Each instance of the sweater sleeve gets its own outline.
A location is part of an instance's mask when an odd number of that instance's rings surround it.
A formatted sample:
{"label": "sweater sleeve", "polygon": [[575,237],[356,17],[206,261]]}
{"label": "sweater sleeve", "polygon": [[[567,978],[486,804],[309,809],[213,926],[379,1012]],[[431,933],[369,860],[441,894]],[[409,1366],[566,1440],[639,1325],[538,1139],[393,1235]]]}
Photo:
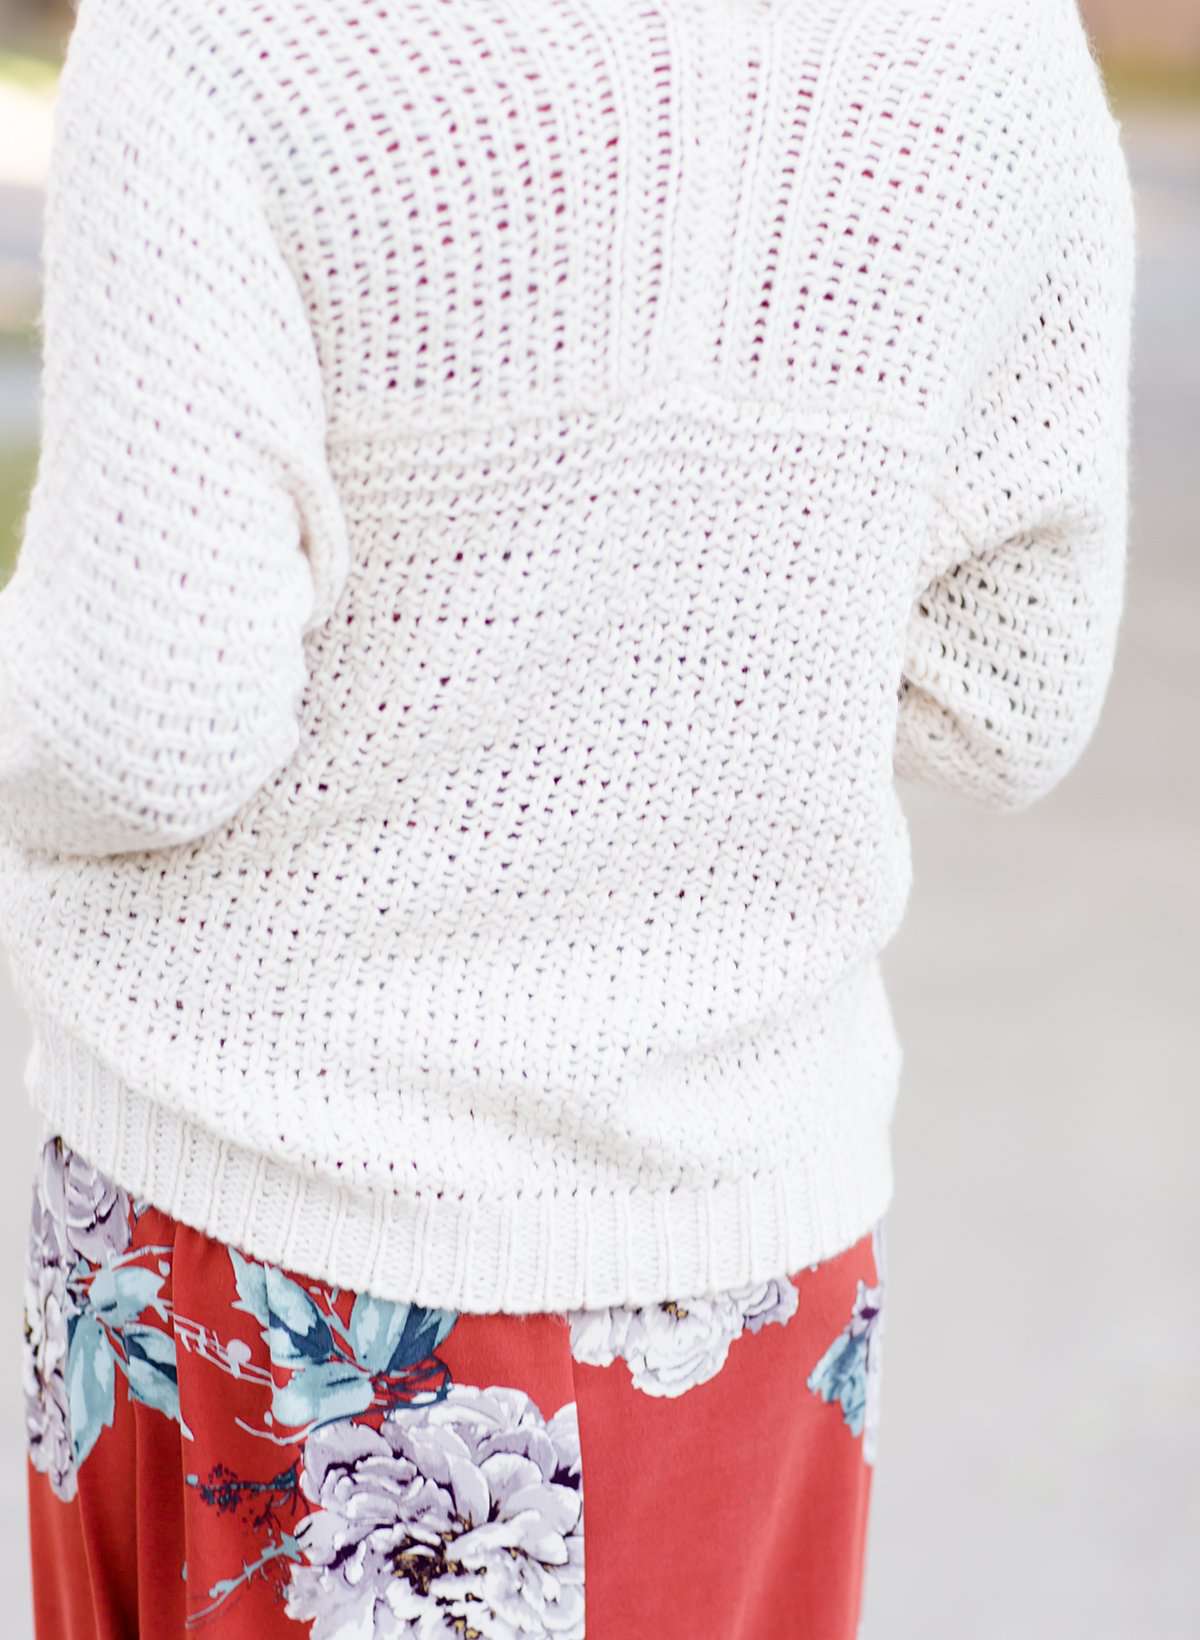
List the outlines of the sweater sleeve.
{"label": "sweater sleeve", "polygon": [[1051,790],[1072,769],[1094,733],[1110,680],[1124,597],[1127,521],[1128,388],[1134,236],[1126,162],[1091,59],[1061,144],[1073,152],[1051,157],[1056,178],[1034,224],[1013,249],[1027,270],[1025,307],[976,372],[967,405],[946,455],[905,643],[895,756],[896,776],[951,790],[993,809],[1022,810]]}
{"label": "sweater sleeve", "polygon": [[0,600],[0,835],[24,849],[81,856],[140,851],[191,841],[228,819],[287,761],[299,742],[298,708],[305,680],[304,632],[327,616],[346,569],[345,527],[326,462],[323,385],[300,291],[272,230],[252,147],[221,103],[235,77],[205,79],[138,0],[83,0],[60,87],[43,233],[42,445],[16,569]]}

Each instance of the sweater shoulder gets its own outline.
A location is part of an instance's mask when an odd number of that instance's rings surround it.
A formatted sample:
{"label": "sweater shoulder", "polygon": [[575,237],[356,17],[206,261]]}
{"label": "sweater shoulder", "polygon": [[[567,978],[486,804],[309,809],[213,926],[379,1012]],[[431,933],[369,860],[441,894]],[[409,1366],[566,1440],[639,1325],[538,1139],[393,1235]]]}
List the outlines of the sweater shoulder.
{"label": "sweater shoulder", "polygon": [[302,34],[281,35],[274,12],[201,0],[77,0],[76,21],[68,41],[58,99],[68,115],[86,111],[135,144],[141,131],[151,126],[163,157],[185,168],[207,146],[216,165],[247,161],[266,124],[278,116],[261,105],[271,102],[272,76],[254,73],[255,66],[285,47],[290,53],[302,49]]}
{"label": "sweater shoulder", "polygon": [[954,289],[963,295],[963,334],[1003,331],[1013,322],[1013,312],[1064,258],[1080,232],[1093,242],[1097,256],[1128,262],[1133,240],[1132,190],[1118,125],[1076,0],[911,0],[896,9],[861,8],[862,32],[846,40],[837,69],[857,86],[873,33],[886,64],[870,107],[878,129],[886,127],[885,151],[898,176],[920,179],[913,193],[934,197],[921,245],[955,271]]}
{"label": "sweater shoulder", "polygon": [[944,102],[974,113],[995,128],[1017,125],[1033,129],[1061,124],[1065,102],[1072,108],[1082,108],[1101,123],[1113,123],[1099,64],[1076,0],[910,0],[907,5],[889,11],[881,27],[896,30],[896,45],[907,54],[899,70],[919,61],[928,74],[925,93],[936,83]]}
{"label": "sweater shoulder", "polygon": [[162,157],[186,165],[189,151],[194,159],[201,146],[226,146],[240,124],[237,111],[241,95],[229,71],[229,60],[205,22],[203,8],[182,0],[78,0],[76,21],[68,42],[60,83],[58,123],[61,128],[95,122],[137,150],[143,135],[154,143]]}

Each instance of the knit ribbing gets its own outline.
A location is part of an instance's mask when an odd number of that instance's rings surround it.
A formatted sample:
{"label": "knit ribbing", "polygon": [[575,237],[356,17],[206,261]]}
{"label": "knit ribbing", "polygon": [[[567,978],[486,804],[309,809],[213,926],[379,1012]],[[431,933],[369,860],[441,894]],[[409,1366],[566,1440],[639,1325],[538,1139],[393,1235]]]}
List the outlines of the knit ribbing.
{"label": "knit ribbing", "polygon": [[49,1125],[126,1188],[224,1241],[327,1281],[453,1308],[526,1310],[656,1301],[793,1271],[850,1245],[888,1205],[888,1133],[902,1062],[877,959],[904,917],[912,877],[897,775],[1013,810],[1053,790],[1088,745],[1109,683],[1123,599],[1132,230],[1126,167],[1072,0],[763,3],[404,0],[365,10],[344,0],[84,0],[63,79],[46,221],[44,444],[17,572],[0,601],[0,914],[36,1037],[28,1084]]}
{"label": "knit ribbing", "polygon": [[797,1160],[708,1186],[655,1192],[638,1186],[545,1191],[535,1184],[502,1198],[470,1187],[418,1194],[353,1189],[306,1168],[274,1161],[183,1117],[169,1106],[123,1087],[55,1024],[39,1025],[31,1074],[48,1127],[143,1199],[170,1202],[177,1219],[263,1259],[300,1272],[319,1269],[340,1286],[387,1295],[418,1292],[427,1305],[468,1310],[530,1312],[657,1302],[664,1294],[693,1295],[740,1287],[830,1256],[855,1240],[857,1225],[877,1222],[891,1199],[892,1179],[887,1119],[898,1060],[882,1064],[875,1079],[858,1076]]}

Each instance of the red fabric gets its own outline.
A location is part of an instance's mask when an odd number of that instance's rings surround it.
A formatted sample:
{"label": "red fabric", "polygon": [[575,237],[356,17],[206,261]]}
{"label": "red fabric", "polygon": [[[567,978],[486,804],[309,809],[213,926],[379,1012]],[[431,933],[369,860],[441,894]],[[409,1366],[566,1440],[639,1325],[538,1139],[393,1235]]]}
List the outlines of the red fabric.
{"label": "red fabric", "polygon": [[[566,1402],[577,1405],[581,1478],[587,1640],[760,1639],[763,1635],[852,1640],[857,1630],[872,1469],[844,1408],[808,1386],[815,1368],[843,1332],[862,1293],[880,1282],[870,1235],[835,1260],[792,1277],[800,1302],[788,1321],[736,1335],[717,1374],[672,1396],[636,1388],[625,1358],[597,1367],[573,1358],[567,1318],[461,1314],[412,1381],[524,1389],[548,1422]],[[314,1506],[298,1484],[305,1458],[304,1438],[273,1437],[272,1394],[295,1374],[273,1357],[256,1318],[241,1307],[229,1250],[149,1209],[139,1213],[120,1262],[165,1274],[156,1303],[175,1339],[180,1421],[127,1395],[119,1370],[111,1420],[78,1467],[73,1498],[56,1497],[49,1476],[30,1465],[30,1510],[38,1640],[161,1640],[207,1629],[227,1640],[272,1640],[298,1634],[355,1634],[288,1615],[285,1604],[293,1559],[272,1549],[290,1541]],[[320,1311],[349,1319],[354,1297],[292,1275]],[[377,1627],[379,1634],[442,1634],[443,1629]],[[373,1405],[354,1421],[378,1427],[385,1411]],[[446,1637],[492,1630],[445,1626]]]}
{"label": "red fabric", "polygon": [[857,1281],[876,1282],[869,1237],[836,1259],[793,1277],[802,1297],[793,1320],[735,1340],[721,1373],[675,1400],[651,1398],[633,1389],[624,1362],[608,1368],[575,1366],[586,1492],[588,1640],[631,1640],[639,1636],[755,1640],[852,1640],[857,1633],[872,1471],[839,1412],[805,1387],[808,1374],[851,1313]]}

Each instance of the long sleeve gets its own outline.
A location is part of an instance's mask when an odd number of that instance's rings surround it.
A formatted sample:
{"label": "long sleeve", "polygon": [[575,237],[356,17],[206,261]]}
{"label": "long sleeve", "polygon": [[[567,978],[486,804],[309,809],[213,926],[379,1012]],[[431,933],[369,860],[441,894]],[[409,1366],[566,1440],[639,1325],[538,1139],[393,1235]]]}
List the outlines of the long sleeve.
{"label": "long sleeve", "polygon": [[956,791],[993,809],[1021,810],[1050,791],[1075,765],[1094,732],[1109,684],[1124,601],[1127,522],[1128,389],[1134,237],[1128,176],[1094,64],[1083,60],[1073,99],[1054,105],[1062,153],[1051,157],[1053,180],[1016,252],[1027,270],[1028,301],[983,362],[948,450],[905,648],[895,758],[897,776]]}
{"label": "long sleeve", "polygon": [[193,840],[232,816],[294,752],[305,673],[303,633],[327,615],[345,567],[344,524],[326,464],[321,379],[300,292],[276,240],[245,136],[222,111],[221,79],[207,80],[143,4],[98,0],[81,8],[61,85],[44,228],[42,447],[16,571],[0,600],[0,835],[27,849],[86,856],[142,850]]}

